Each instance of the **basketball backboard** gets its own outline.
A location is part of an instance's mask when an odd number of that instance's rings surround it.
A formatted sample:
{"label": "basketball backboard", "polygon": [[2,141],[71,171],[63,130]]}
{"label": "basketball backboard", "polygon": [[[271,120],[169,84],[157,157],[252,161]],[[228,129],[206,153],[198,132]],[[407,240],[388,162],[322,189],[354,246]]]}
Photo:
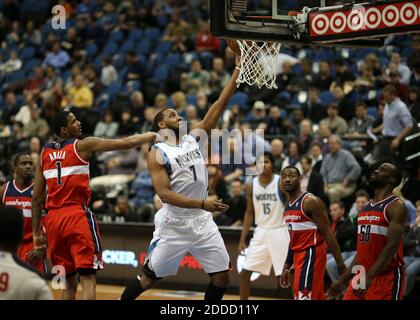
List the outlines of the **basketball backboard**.
{"label": "basketball backboard", "polygon": [[375,47],[383,45],[383,39],[386,35],[413,32],[418,31],[420,27],[420,0],[407,2],[402,0],[378,0],[374,1],[358,0],[344,1],[322,0],[210,0],[211,30],[213,34],[223,37],[248,40],[279,42],[300,45],[316,44],[320,45],[361,46]]}

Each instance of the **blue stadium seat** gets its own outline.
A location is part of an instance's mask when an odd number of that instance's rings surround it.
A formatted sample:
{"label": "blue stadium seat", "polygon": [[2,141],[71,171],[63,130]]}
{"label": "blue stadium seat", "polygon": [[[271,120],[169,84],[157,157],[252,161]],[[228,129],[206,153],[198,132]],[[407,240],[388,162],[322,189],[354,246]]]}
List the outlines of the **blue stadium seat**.
{"label": "blue stadium seat", "polygon": [[379,116],[378,111],[376,107],[368,107],[367,113],[375,119],[378,119]]}
{"label": "blue stadium seat", "polygon": [[119,81],[115,81],[111,83],[110,83],[107,89],[108,94],[112,97],[113,96],[117,94],[121,91],[121,82]]}
{"label": "blue stadium seat", "polygon": [[188,95],[186,98],[186,100],[188,104],[193,104],[191,105],[197,106],[197,97],[194,95]]}
{"label": "blue stadium seat", "polygon": [[109,41],[116,42],[121,42],[124,38],[124,33],[120,31],[115,31],[111,33],[109,37]]}
{"label": "blue stadium seat", "polygon": [[181,55],[178,53],[170,53],[166,58],[164,61],[164,63],[171,67],[175,67],[177,65],[181,62]]}
{"label": "blue stadium seat", "polygon": [[104,48],[102,52],[102,54],[106,55],[110,57],[117,53],[118,49],[118,44],[114,42],[108,42]]}
{"label": "blue stadium seat", "polygon": [[319,98],[320,96],[321,103],[326,106],[327,106],[333,102],[335,101],[335,97],[333,93],[327,90],[321,92]]}
{"label": "blue stadium seat", "polygon": [[134,50],[135,46],[135,42],[129,39],[130,40],[126,40],[121,46],[119,50],[119,54],[120,53],[123,55],[125,55],[128,51],[133,50]]}
{"label": "blue stadium seat", "polygon": [[159,81],[165,82],[168,79],[169,75],[169,69],[167,65],[163,64],[164,65],[160,65],[153,73],[153,78]]}
{"label": "blue stadium seat", "polygon": [[157,54],[161,54],[165,55],[171,50],[172,42],[168,41],[160,41],[157,46],[155,51],[156,51]]}
{"label": "blue stadium seat", "polygon": [[142,89],[139,81],[128,81],[124,86],[122,92],[124,95],[128,96],[135,91]]}
{"label": "blue stadium seat", "polygon": [[151,41],[147,39],[143,39],[135,48],[136,54],[140,55],[139,54],[148,56],[151,52],[151,46],[152,48]]}
{"label": "blue stadium seat", "polygon": [[97,54],[98,48],[96,44],[95,43],[91,43],[87,45],[85,49],[88,57],[90,61],[96,54]]}
{"label": "blue stadium seat", "polygon": [[159,40],[160,36],[160,32],[158,28],[147,28],[144,35],[145,35],[146,38],[154,42],[157,42]]}
{"label": "blue stadium seat", "polygon": [[19,58],[23,61],[25,61],[33,58],[35,54],[36,50],[34,47],[24,47],[19,54]]}
{"label": "blue stadium seat", "polygon": [[156,18],[158,25],[163,29],[165,29],[167,26],[169,22],[169,19],[167,15],[161,14],[162,15],[157,15]]}
{"label": "blue stadium seat", "polygon": [[142,41],[144,37],[144,33],[142,29],[132,29],[129,34],[128,36],[128,40],[135,41],[133,42],[138,42]]}
{"label": "blue stadium seat", "polygon": [[241,109],[247,109],[248,107],[248,96],[246,93],[242,92],[236,92],[231,98],[228,103],[228,106],[239,105]]}
{"label": "blue stadium seat", "polygon": [[31,59],[23,63],[23,69],[26,71],[31,71],[37,66],[41,66],[42,63],[41,60],[37,59]]}

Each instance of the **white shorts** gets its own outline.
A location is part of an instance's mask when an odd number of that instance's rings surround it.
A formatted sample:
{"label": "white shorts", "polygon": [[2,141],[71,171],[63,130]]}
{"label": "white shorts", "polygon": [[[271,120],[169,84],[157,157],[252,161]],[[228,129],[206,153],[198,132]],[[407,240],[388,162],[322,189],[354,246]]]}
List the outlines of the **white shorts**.
{"label": "white shorts", "polygon": [[265,229],[258,227],[256,227],[248,248],[243,269],[250,271],[258,272],[264,275],[270,275],[271,266],[273,266],[275,275],[277,276],[281,275],[288,252],[290,238],[288,228],[284,227],[272,229]]}
{"label": "white shorts", "polygon": [[188,253],[195,257],[204,269],[206,273],[214,273],[229,270],[230,264],[229,256],[222,237],[214,221],[211,213],[203,210],[200,214],[192,217],[176,216],[164,207],[157,212],[155,216],[155,229],[149,250],[147,254],[146,261],[150,270],[159,278],[177,274],[181,259]]}

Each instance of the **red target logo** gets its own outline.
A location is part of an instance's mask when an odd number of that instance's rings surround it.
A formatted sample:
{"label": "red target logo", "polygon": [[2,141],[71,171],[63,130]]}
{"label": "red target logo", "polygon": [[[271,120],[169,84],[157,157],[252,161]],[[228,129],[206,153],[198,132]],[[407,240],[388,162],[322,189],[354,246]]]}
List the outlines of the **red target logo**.
{"label": "red target logo", "polygon": [[351,11],[347,18],[347,24],[349,28],[353,31],[356,31],[361,30],[364,25],[364,16],[363,12],[357,9]]}
{"label": "red target logo", "polygon": [[414,23],[417,19],[419,13],[418,13],[416,5],[412,3],[407,3],[401,8],[401,12],[400,17],[403,23],[404,22],[406,24],[410,24]]}
{"label": "red target logo", "polygon": [[345,29],[346,25],[346,16],[344,13],[340,12],[336,12],[331,18],[330,27],[333,32],[339,33],[343,31]]}
{"label": "red target logo", "polygon": [[371,7],[366,11],[365,18],[365,25],[369,28],[374,29],[378,27],[381,22],[381,15],[380,11],[376,8],[375,7]]}
{"label": "red target logo", "polygon": [[391,5],[386,7],[385,8],[382,13],[382,18],[383,22],[387,27],[391,27],[397,24],[399,20],[399,11],[396,6]]}
{"label": "red target logo", "polygon": [[312,21],[312,30],[317,34],[321,34],[319,35],[326,33],[329,27],[329,21],[328,17],[324,14],[318,14]]}

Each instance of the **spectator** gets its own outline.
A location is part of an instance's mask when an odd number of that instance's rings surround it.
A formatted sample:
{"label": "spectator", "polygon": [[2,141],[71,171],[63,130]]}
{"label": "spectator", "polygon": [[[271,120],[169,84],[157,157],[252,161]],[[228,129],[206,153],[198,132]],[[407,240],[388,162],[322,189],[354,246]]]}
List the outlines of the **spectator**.
{"label": "spectator", "polygon": [[326,156],[323,161],[320,172],[324,179],[325,191],[331,203],[335,201],[338,201],[353,194],[357,186],[357,180],[359,177],[361,172],[361,168],[354,156],[348,151],[342,149],[341,140],[338,136],[332,135],[329,139],[329,148],[330,152]]}
{"label": "spectator", "polygon": [[411,72],[409,67],[404,63],[401,62],[401,58],[399,53],[395,52],[391,55],[391,63],[395,64],[396,68],[396,70],[399,74],[401,76],[400,80],[401,84],[408,86],[410,83]]}
{"label": "spectator", "polygon": [[126,54],[125,58],[126,66],[125,64],[126,69],[126,73],[124,78],[124,82],[133,81],[142,81],[144,75],[144,71],[142,66],[135,52],[130,50]]}
{"label": "spectator", "polygon": [[316,141],[311,144],[311,145],[309,153],[311,160],[311,165],[314,172],[318,172],[319,173],[320,171],[323,159],[322,146],[319,142]]}
{"label": "spectator", "polygon": [[236,179],[241,179],[245,173],[246,165],[244,160],[243,151],[243,146],[241,137],[236,137],[230,136],[227,142],[227,152],[224,152],[223,147],[221,155],[222,163],[220,166],[224,178],[226,182],[230,182]]}
{"label": "spectator", "polygon": [[333,90],[333,93],[335,97],[335,103],[337,104],[338,108],[338,112],[341,117],[346,121],[348,121],[354,116],[354,112],[355,108],[354,102],[351,97],[351,90],[350,92],[346,94],[342,86],[335,86]]}
{"label": "spectator", "polygon": [[419,123],[420,121],[420,89],[416,87],[410,87],[408,91],[408,107],[411,114],[414,119]]}
{"label": "spectator", "polygon": [[1,114],[0,118],[3,122],[7,124],[11,124],[14,120],[14,116],[18,113],[19,109],[19,106],[17,106],[16,101],[16,97],[14,93],[12,92],[7,92],[6,95],[6,99],[4,107],[3,105],[3,110],[0,109]]}
{"label": "spectator", "polygon": [[15,116],[14,121],[22,123],[23,125],[27,125],[31,120],[31,109],[37,109],[38,107],[31,92],[27,92],[25,95],[25,100],[26,104],[19,108],[19,110]]}
{"label": "spectator", "polygon": [[319,173],[312,170],[312,163],[311,159],[308,155],[304,155],[301,157],[300,164],[302,169],[301,174],[301,188],[302,192],[307,191],[319,197],[324,200],[326,199],[324,192],[324,182],[322,177]]}
{"label": "spectator", "polygon": [[24,219],[21,210],[8,206],[2,206],[0,209],[0,269],[2,272],[2,284],[0,292],[0,300],[52,300],[52,295],[47,283],[40,275],[26,264],[21,261],[15,256],[19,245],[22,241],[24,228]]}
{"label": "spectator", "polygon": [[292,92],[306,91],[311,88],[310,87],[311,83],[313,83],[312,67],[312,63],[308,60],[307,59],[303,59],[300,61],[301,71],[300,75],[295,77],[290,81],[289,88]]}
{"label": "spectator", "polygon": [[83,46],[82,39],[78,36],[77,32],[77,28],[71,27],[67,29],[67,33],[65,38],[61,42],[61,46],[69,55],[72,62],[83,61],[85,57],[84,55],[86,53],[81,50],[83,50]]}
{"label": "spectator", "polygon": [[218,96],[220,92],[225,86],[229,80],[230,76],[228,72],[224,69],[224,64],[223,59],[219,57],[215,57],[213,60],[212,67],[212,71],[211,69],[210,74],[209,85],[210,93],[216,96]]}
{"label": "spectator", "polygon": [[226,201],[229,197],[227,189],[227,185],[222,173],[220,167],[214,164],[209,164],[207,165],[209,180],[209,192],[216,195],[218,199],[223,199],[221,200]]}
{"label": "spectator", "polygon": [[319,66],[319,73],[315,78],[312,84],[312,86],[318,87],[317,88],[321,91],[325,91],[329,90],[333,79],[331,76],[330,64],[326,61],[322,61]]}
{"label": "spectator", "polygon": [[118,76],[117,72],[115,68],[111,63],[111,59],[108,57],[104,57],[102,60],[101,79],[101,83],[106,87],[111,83],[118,80]]}
{"label": "spectator", "polygon": [[327,110],[328,118],[323,119],[320,123],[320,125],[324,125],[324,124],[328,126],[333,134],[342,135],[344,135],[347,131],[347,124],[345,120],[341,117],[338,114],[338,105],[335,103],[331,103]]}
{"label": "spectator", "polygon": [[390,155],[394,155],[399,148],[405,137],[412,131],[413,125],[413,121],[410,113],[405,103],[401,99],[396,96],[396,89],[392,86],[388,84],[382,91],[386,105],[384,111],[382,131],[383,138],[381,139],[380,143],[376,145],[373,156],[374,162],[378,161]]}
{"label": "spectator", "polygon": [[173,106],[179,113],[183,113],[187,105],[186,95],[181,91],[178,91],[172,94],[172,100]]}
{"label": "spectator", "polygon": [[125,136],[133,134],[137,130],[138,126],[133,120],[133,114],[131,110],[127,108],[122,111],[121,118],[118,128],[118,136]]}
{"label": "spectator", "polygon": [[154,116],[156,112],[156,109],[153,107],[147,107],[145,110],[144,117],[145,115],[145,120],[141,127],[141,132],[144,132],[153,131],[154,128],[153,123]]}
{"label": "spectator", "polygon": [[[153,187],[150,175],[148,170],[141,170],[131,185],[131,189],[134,193],[134,197],[130,199],[130,203],[134,208],[138,208],[138,212],[142,211],[145,213],[147,212],[141,208],[147,206],[153,202],[154,197],[156,193]],[[142,216],[142,221],[150,221],[151,217],[149,213],[149,216]]]}
{"label": "spectator", "polygon": [[286,156],[283,152],[284,150],[284,144],[283,140],[279,139],[273,139],[271,142],[271,152],[273,156],[274,160],[273,167],[274,167],[274,171],[276,174],[280,174],[282,169],[282,164]]}
{"label": "spectator", "polygon": [[[247,115],[246,120],[251,126],[252,129],[254,130],[258,127],[259,123],[266,121],[265,112],[265,103],[261,101],[256,101],[253,106],[252,111]],[[275,112],[278,110],[278,106],[276,111],[274,107],[272,112],[270,112],[273,117],[269,119],[269,122],[267,128],[267,134],[276,134],[278,127],[278,123],[281,121],[279,112]]]}
{"label": "spectator", "polygon": [[44,82],[45,77],[43,68],[37,65],[34,69],[34,74],[32,77],[28,77],[26,81],[24,89],[24,93],[29,92],[31,92],[37,96],[40,92],[41,87]]}
{"label": "spectator", "polygon": [[87,87],[90,89],[94,96],[94,98],[98,96],[101,90],[101,84],[99,79],[98,78],[97,73],[93,65],[88,65],[86,68],[85,72],[86,82]]}
{"label": "spectator", "polygon": [[301,150],[301,146],[297,140],[293,140],[289,142],[288,150],[288,154],[284,160],[282,164],[282,171],[285,167],[289,166],[293,166],[296,167],[299,171],[302,174],[303,170],[300,163],[300,158],[302,153]]}
{"label": "spectator", "polygon": [[93,135],[99,137],[109,138],[113,138],[116,137],[118,131],[119,125],[115,120],[114,122],[114,116],[112,111],[110,110],[106,110],[103,116],[103,119],[96,124]]}
{"label": "spectator", "polygon": [[40,112],[37,108],[31,107],[30,110],[31,119],[29,123],[26,124],[23,128],[23,130],[24,136],[29,137],[36,136],[43,140],[45,140],[47,137],[49,133],[49,126],[45,119],[41,118],[39,114]]}
{"label": "spectator", "polygon": [[216,218],[215,221],[217,225],[228,226],[242,226],[245,210],[246,210],[247,202],[244,192],[243,183],[238,179],[231,181],[231,196],[227,202],[229,205],[229,209],[224,213],[223,213]]}
{"label": "spectator", "polygon": [[117,197],[117,199],[116,204],[112,213],[111,217],[112,221],[120,223],[129,222],[136,222],[140,221],[138,216],[134,211],[129,202],[127,197],[123,195],[121,195]]}
{"label": "spectator", "polygon": [[209,93],[209,82],[210,76],[207,71],[202,69],[202,66],[200,61],[196,59],[191,62],[191,71],[187,74],[182,77],[181,81],[184,82],[181,86],[182,89],[187,92],[188,95],[195,95],[198,90],[203,90],[207,93]]}
{"label": "spectator", "polygon": [[352,82],[356,79],[353,73],[342,59],[338,59],[334,61],[335,73],[335,77],[330,89],[331,90],[333,90],[335,86],[339,86],[343,87],[350,82]]}
{"label": "spectator", "polygon": [[[287,135],[288,131],[289,125],[287,120],[282,118],[280,108],[275,105],[270,107],[268,116],[266,121],[264,118],[259,119],[259,122],[267,122],[267,127],[264,134],[277,136],[280,135]],[[258,110],[253,111],[255,121],[258,121],[257,112]],[[258,106],[257,103],[262,102],[257,100],[254,104],[254,110]]]}
{"label": "spectator", "polygon": [[189,27],[188,23],[181,18],[181,15],[179,11],[174,11],[171,18],[171,22],[167,25],[165,36],[164,34],[163,40],[174,41],[178,35],[179,36],[189,34]]}
{"label": "spectator", "polygon": [[[357,217],[345,217],[345,210],[344,205],[341,201],[330,203],[330,215],[332,219],[331,227],[339,245],[343,260],[346,266],[349,267],[354,258],[356,251],[357,227]],[[339,275],[337,265],[332,254],[327,254],[327,262],[326,269],[332,282],[338,281]]]}
{"label": "spectator", "polygon": [[324,156],[329,152],[329,148],[328,141],[332,133],[330,127],[325,123],[321,123],[319,127],[319,129],[317,141],[321,146],[322,154]]}
{"label": "spectator", "polygon": [[93,99],[94,99],[92,91],[90,89],[85,83],[84,77],[80,74],[75,77],[74,86],[70,87],[68,91],[65,100],[61,103],[65,106],[71,106],[82,109],[88,109],[92,107],[93,103]]}
{"label": "spectator", "polygon": [[312,131],[312,124],[310,120],[309,119],[305,119],[301,121],[300,126],[300,131],[299,142],[302,147],[302,153],[306,154],[308,151],[314,139],[314,137]]}
{"label": "spectator", "polygon": [[53,46],[52,51],[47,54],[45,59],[43,63],[43,67],[47,66],[51,66],[57,69],[64,69],[70,61],[70,57],[66,51],[61,49],[61,45],[58,41],[53,44]]}
{"label": "spectator", "polygon": [[347,137],[355,137],[366,136],[368,129],[372,127],[374,120],[372,117],[367,114],[367,105],[363,102],[356,103],[355,116],[349,123],[348,128],[348,132]]}
{"label": "spectator", "polygon": [[361,189],[356,192],[356,199],[352,206],[351,207],[348,216],[350,217],[357,218],[358,215],[369,201],[370,199],[369,193],[365,190]]}
{"label": "spectator", "polygon": [[315,87],[311,86],[308,91],[308,98],[306,104],[302,105],[302,110],[304,117],[310,119],[315,123],[319,123],[326,115],[326,113],[325,106],[323,106],[319,97],[319,90]]}
{"label": "spectator", "polygon": [[197,52],[202,52],[206,51],[211,52],[215,54],[219,54],[220,50],[221,42],[220,44],[220,39],[212,35],[210,31],[210,27],[209,23],[203,23],[200,32],[198,32],[195,38],[195,47]]}
{"label": "spectator", "polygon": [[13,50],[10,54],[10,59],[4,63],[0,65],[0,74],[3,75],[4,75],[15,72],[21,69],[22,67],[22,62],[19,58],[17,52],[18,51]]}
{"label": "spectator", "polygon": [[154,106],[156,110],[156,112],[158,112],[163,109],[167,107],[168,99],[167,95],[162,93],[158,93],[160,94],[157,94],[154,100]]}

